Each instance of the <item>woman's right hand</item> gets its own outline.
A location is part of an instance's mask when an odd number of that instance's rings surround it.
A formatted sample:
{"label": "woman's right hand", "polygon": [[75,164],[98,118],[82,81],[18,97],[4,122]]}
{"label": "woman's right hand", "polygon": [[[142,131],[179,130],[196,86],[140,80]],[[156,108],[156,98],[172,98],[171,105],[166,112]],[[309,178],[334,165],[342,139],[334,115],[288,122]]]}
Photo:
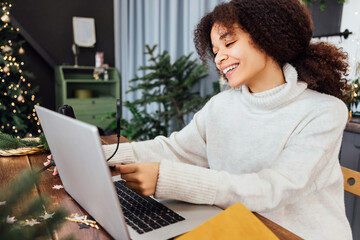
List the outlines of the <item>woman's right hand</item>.
{"label": "woman's right hand", "polygon": [[[52,155],[51,154],[47,156],[47,161],[42,164],[45,166],[49,166],[47,165],[51,164]],[[55,176],[58,175],[58,171],[55,165],[54,170],[52,174],[53,175]]]}

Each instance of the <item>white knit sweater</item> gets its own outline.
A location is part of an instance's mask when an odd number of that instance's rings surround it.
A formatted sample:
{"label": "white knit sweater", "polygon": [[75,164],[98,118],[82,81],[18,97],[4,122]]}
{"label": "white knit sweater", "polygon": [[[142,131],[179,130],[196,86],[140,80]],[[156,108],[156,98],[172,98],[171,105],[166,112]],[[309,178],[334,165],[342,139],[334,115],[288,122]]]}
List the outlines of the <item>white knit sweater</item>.
{"label": "white knit sweater", "polygon": [[[250,93],[246,86],[222,92],[214,97],[196,114],[191,122],[182,130],[174,133],[168,138],[161,136],[149,141],[120,144],[117,155],[111,161],[112,163],[149,162],[161,162],[155,196],[159,198],[171,198],[199,204],[213,204],[225,209],[239,201],[252,211],[257,212],[305,239],[352,239],[350,226],[345,214],[343,180],[338,158],[343,132],[347,119],[347,109],[344,103],[337,98],[308,89],[306,83],[297,81],[297,71],[288,63],[283,69],[286,83],[273,89],[255,94]],[[105,155],[109,156],[113,152],[115,145],[104,146]]]}

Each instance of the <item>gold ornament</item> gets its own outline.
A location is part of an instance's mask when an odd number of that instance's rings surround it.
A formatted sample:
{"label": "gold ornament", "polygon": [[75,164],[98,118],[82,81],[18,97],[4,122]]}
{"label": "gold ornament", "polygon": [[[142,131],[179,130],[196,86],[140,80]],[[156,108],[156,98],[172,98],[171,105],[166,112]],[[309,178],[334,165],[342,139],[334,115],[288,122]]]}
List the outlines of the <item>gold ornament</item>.
{"label": "gold ornament", "polygon": [[17,98],[18,101],[20,102],[24,99],[22,95],[19,95]]}
{"label": "gold ornament", "polygon": [[1,18],[1,20],[5,23],[9,23],[10,21],[10,19],[8,15],[6,14],[4,14]]}
{"label": "gold ornament", "polygon": [[8,73],[10,70],[11,69],[7,66],[6,65],[3,69],[4,74],[5,73]]}
{"label": "gold ornament", "polygon": [[21,47],[20,46],[18,53],[19,51],[20,56],[21,55],[25,53],[25,50]]}
{"label": "gold ornament", "polygon": [[2,51],[3,52],[8,52],[12,51],[12,48],[10,47],[11,46],[5,45]]}

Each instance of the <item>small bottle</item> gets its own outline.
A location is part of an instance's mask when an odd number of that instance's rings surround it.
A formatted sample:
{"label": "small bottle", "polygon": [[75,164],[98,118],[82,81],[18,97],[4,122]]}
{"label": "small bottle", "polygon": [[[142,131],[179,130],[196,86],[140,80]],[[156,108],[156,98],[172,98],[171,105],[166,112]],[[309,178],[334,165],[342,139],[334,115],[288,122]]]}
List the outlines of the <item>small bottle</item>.
{"label": "small bottle", "polygon": [[104,76],[103,74],[104,81],[108,81],[109,79],[108,71],[106,70],[104,70]]}

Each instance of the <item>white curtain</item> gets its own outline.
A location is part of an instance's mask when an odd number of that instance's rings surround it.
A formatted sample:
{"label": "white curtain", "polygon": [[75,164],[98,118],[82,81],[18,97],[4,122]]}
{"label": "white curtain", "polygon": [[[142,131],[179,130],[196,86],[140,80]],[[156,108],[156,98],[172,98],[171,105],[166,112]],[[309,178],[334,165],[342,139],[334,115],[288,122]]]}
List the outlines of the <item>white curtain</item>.
{"label": "white curtain", "polygon": [[[158,44],[157,53],[162,53],[165,49],[169,52],[172,62],[182,55],[186,55],[193,52],[193,57],[198,58],[193,43],[193,32],[198,22],[205,13],[212,11],[215,6],[225,0],[114,0],[115,54],[115,64],[121,76],[122,82],[122,88],[121,92],[123,101],[127,100],[132,101],[137,98],[141,97],[141,93],[125,93],[129,88],[129,80],[133,79],[136,74],[141,76],[145,73],[138,71],[139,66],[147,65],[147,59],[149,57],[144,55],[146,43],[152,46]],[[203,96],[212,92],[212,83],[218,80],[218,75],[213,65],[209,67],[209,76],[200,83],[198,89]],[[123,111],[123,117],[128,120],[132,119],[131,113],[124,108]]]}

